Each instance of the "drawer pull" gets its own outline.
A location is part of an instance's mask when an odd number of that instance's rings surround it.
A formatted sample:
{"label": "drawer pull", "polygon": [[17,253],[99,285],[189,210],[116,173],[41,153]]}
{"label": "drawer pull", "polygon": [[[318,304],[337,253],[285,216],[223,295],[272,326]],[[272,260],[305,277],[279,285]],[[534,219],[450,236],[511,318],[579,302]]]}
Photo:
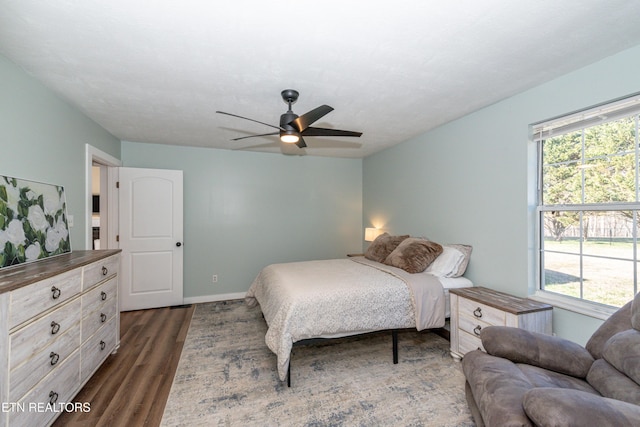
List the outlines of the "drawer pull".
{"label": "drawer pull", "polygon": [[101,323],[104,323],[107,319],[107,315],[103,313],[100,314]]}
{"label": "drawer pull", "polygon": [[106,345],[106,344],[102,339],[100,342],[100,349],[101,351],[105,349]]}
{"label": "drawer pull", "polygon": [[482,318],[482,311],[480,307],[479,307],[475,309],[473,313],[475,317],[480,318]]}
{"label": "drawer pull", "polygon": [[51,291],[52,293],[52,297],[54,300],[59,298],[61,294],[61,290],[58,288],[54,286],[52,286]]}
{"label": "drawer pull", "polygon": [[108,274],[108,270],[104,265],[102,268],[102,272],[103,276],[106,276]]}
{"label": "drawer pull", "polygon": [[53,405],[57,402],[58,398],[58,393],[54,392],[55,391],[50,391],[49,396],[49,402],[52,406]]}
{"label": "drawer pull", "polygon": [[483,328],[479,325],[477,326],[473,329],[474,334],[478,336],[479,336],[482,329]]}
{"label": "drawer pull", "polygon": [[51,325],[51,334],[54,335],[58,333],[60,329],[60,324],[55,322],[56,321],[52,321],[50,327]]}
{"label": "drawer pull", "polygon": [[101,292],[101,300],[103,301],[107,299],[107,295],[106,292],[102,291]]}
{"label": "drawer pull", "polygon": [[59,360],[60,355],[54,352],[51,352],[49,357],[50,357],[51,360],[50,361],[51,366],[53,366],[57,364]]}

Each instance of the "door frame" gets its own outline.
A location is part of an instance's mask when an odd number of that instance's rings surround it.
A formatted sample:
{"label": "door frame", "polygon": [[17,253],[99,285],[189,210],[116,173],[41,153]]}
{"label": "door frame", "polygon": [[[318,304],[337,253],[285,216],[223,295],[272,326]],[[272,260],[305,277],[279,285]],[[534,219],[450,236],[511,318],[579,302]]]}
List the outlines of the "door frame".
{"label": "door frame", "polygon": [[[87,143],[85,146],[85,188],[86,192],[85,211],[85,249],[90,250],[93,246],[91,229],[92,219],[92,167],[95,162],[107,168],[107,180],[101,179],[101,195],[106,193],[106,211],[103,217],[107,222],[108,234],[106,244],[101,243],[101,249],[117,249],[116,239],[118,208],[114,185],[117,180],[117,176],[113,177],[113,169],[117,167],[121,166],[121,160]],[[102,200],[100,206],[104,206]]]}

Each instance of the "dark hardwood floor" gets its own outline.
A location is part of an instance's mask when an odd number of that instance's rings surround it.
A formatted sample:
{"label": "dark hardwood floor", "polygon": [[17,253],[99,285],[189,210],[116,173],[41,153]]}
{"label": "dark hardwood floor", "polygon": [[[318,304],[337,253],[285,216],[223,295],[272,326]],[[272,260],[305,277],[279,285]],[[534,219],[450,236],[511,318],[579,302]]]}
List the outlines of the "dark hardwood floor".
{"label": "dark hardwood floor", "polygon": [[195,306],[153,309],[127,312],[121,313],[120,324],[121,342],[118,352],[110,356],[79,393],[75,397],[74,402],[90,403],[90,412],[63,413],[54,423],[53,427],[82,426],[159,426]]}

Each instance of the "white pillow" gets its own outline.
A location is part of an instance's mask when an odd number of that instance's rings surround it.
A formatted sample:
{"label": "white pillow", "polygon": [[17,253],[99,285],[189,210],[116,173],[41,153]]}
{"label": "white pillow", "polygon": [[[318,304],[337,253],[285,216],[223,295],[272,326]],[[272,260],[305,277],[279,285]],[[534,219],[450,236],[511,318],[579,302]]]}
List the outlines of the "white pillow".
{"label": "white pillow", "polygon": [[439,277],[454,277],[464,259],[464,254],[457,249],[443,245],[443,252],[427,267],[425,271]]}

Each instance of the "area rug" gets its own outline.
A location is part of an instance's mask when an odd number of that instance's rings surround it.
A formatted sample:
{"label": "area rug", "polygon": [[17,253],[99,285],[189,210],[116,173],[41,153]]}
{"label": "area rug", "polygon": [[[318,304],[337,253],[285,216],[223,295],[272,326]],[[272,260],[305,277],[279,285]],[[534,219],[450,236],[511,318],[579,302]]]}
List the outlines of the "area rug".
{"label": "area rug", "polygon": [[448,341],[432,332],[403,331],[399,332],[399,364],[392,364],[392,340],[389,332],[340,339],[294,347],[292,355],[291,388],[277,378],[276,357],[266,346],[264,339],[267,327],[259,308],[249,309],[242,300],[201,304],[196,307],[163,417],[162,426],[474,426],[464,395],[464,379],[460,364],[450,357]]}

